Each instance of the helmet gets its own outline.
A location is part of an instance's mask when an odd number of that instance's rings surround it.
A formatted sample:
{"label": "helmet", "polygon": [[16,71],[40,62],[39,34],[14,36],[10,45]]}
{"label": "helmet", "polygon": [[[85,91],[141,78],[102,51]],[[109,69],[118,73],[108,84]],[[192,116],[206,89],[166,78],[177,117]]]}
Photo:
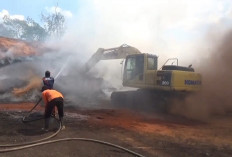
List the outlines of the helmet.
{"label": "helmet", "polygon": [[50,71],[46,71],[45,73],[45,77],[50,77]]}

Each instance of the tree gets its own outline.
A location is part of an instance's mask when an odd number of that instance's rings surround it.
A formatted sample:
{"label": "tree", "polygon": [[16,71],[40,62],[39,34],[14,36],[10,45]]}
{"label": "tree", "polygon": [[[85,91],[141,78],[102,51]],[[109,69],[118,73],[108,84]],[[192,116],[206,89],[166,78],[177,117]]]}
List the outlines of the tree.
{"label": "tree", "polygon": [[44,28],[43,28],[37,23],[32,19],[28,17],[27,20],[12,19],[8,16],[6,16],[3,18],[4,22],[0,26],[6,30],[6,33],[0,32],[3,36],[5,36],[13,38],[26,40],[31,41],[42,41],[46,39],[47,35],[47,33]]}
{"label": "tree", "polygon": [[22,39],[29,40],[40,41],[44,41],[46,38],[48,34],[47,33],[45,29],[43,28],[37,23],[32,19],[28,17],[27,20],[27,24],[24,29],[24,31],[21,37]]}
{"label": "tree", "polygon": [[18,40],[21,36],[23,32],[24,26],[25,28],[26,22],[24,20],[14,19],[10,19],[10,17],[8,16],[4,16],[3,19],[4,22],[3,23],[4,25],[11,34],[14,37],[12,38],[17,38]]}
{"label": "tree", "polygon": [[47,32],[51,37],[60,38],[65,32],[65,19],[64,15],[63,15],[59,12],[54,12],[56,13],[46,15],[42,14],[42,20],[45,24],[44,26]]}
{"label": "tree", "polygon": [[52,37],[59,38],[64,34],[65,30],[65,17],[59,12],[55,11],[55,13],[50,14],[46,15],[42,14],[42,20],[45,24],[44,23],[44,27],[41,26],[37,23],[31,18],[29,17],[25,20],[13,19],[9,17],[11,16],[4,16],[3,19],[3,23],[0,23],[0,36],[4,36],[12,38],[21,39],[31,41],[44,41],[48,36]]}
{"label": "tree", "polygon": [[3,23],[0,23],[0,34],[1,36],[5,36],[10,38],[14,38],[15,35],[13,34],[15,34],[12,30],[7,28]]}

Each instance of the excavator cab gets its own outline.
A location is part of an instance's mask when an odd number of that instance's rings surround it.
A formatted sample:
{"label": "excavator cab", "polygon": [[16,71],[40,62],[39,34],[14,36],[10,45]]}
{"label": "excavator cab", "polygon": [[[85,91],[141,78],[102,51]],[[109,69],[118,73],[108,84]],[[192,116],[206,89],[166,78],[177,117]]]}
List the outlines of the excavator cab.
{"label": "excavator cab", "polygon": [[147,54],[135,54],[133,55],[128,55],[126,58],[124,70],[123,81],[123,86],[129,86],[133,87],[135,86],[139,88],[142,87],[144,87],[144,85],[146,81],[146,74],[147,70],[157,70],[157,58],[159,58],[155,55]]}
{"label": "excavator cab", "polygon": [[191,66],[187,67],[179,66],[178,63],[178,59],[175,58],[174,61],[177,65],[166,65],[166,62],[158,71],[158,58],[156,55],[148,54],[133,54],[127,56],[124,67],[123,80],[123,86],[144,89],[151,89],[161,91],[196,91],[200,90],[201,86],[201,74],[194,72],[194,70]]}
{"label": "excavator cab", "polygon": [[143,81],[144,65],[144,55],[142,54],[140,55],[134,55],[127,58],[126,63],[124,74],[124,79],[129,81],[132,80]]}

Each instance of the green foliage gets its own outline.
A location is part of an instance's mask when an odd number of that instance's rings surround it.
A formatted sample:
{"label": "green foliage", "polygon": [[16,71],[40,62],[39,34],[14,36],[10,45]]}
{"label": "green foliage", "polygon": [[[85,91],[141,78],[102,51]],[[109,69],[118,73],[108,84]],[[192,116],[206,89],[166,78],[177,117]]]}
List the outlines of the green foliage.
{"label": "green foliage", "polygon": [[53,14],[46,15],[42,14],[42,20],[44,23],[44,27],[43,27],[37,23],[31,18],[28,17],[26,20],[12,19],[8,16],[5,16],[2,23],[0,23],[0,36],[4,36],[12,38],[21,39],[29,41],[43,41],[50,37],[61,38],[65,31],[65,17],[60,13],[55,13]]}
{"label": "green foliage", "polygon": [[45,23],[44,28],[45,28],[47,33],[52,37],[59,38],[64,34],[65,30],[65,18],[61,13],[57,12],[56,13],[47,15],[41,14],[42,18],[42,21]]}
{"label": "green foliage", "polygon": [[22,28],[25,24],[24,23],[26,22],[16,19],[11,19],[7,16],[4,16],[3,20],[4,20],[2,27],[3,25],[7,31],[6,30],[5,34],[9,34],[10,37],[16,38],[20,38],[20,34],[22,33]]}
{"label": "green foliage", "polygon": [[2,28],[0,32],[1,35],[13,38],[26,40],[31,41],[42,41],[46,39],[47,35],[47,33],[44,28],[43,28],[37,23],[32,19],[28,17],[27,20],[11,19],[10,17],[6,16],[3,18],[3,22],[0,26]]}
{"label": "green foliage", "polygon": [[8,28],[2,23],[0,23],[0,34],[1,36],[5,36],[10,38],[14,38],[15,34],[14,36],[15,32],[14,31]]}
{"label": "green foliage", "polygon": [[21,38],[26,40],[33,41],[31,40],[38,41],[42,41],[46,39],[47,35],[47,33],[44,28],[43,28],[37,23],[32,19],[28,17],[26,23],[27,21],[27,25],[24,26],[24,30],[22,36],[21,34]]}

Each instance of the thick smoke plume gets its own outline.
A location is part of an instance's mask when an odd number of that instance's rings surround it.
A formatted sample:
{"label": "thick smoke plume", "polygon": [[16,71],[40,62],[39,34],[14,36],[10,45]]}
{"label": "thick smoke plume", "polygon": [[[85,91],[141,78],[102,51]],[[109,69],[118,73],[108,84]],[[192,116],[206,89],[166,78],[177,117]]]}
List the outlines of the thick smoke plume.
{"label": "thick smoke plume", "polygon": [[[210,50],[212,51],[209,55],[200,61],[199,70],[203,77],[203,84],[202,91],[186,98],[185,102],[177,101],[171,109],[171,113],[180,114],[190,118],[205,120],[209,119],[212,116],[216,114],[225,114],[232,111],[232,103],[231,105],[232,99],[231,95],[232,91],[231,84],[232,75],[231,71],[232,67],[232,30],[229,30],[222,38],[218,35],[213,34],[209,35],[212,41]],[[199,55],[200,59],[201,54],[205,54],[202,51]]]}
{"label": "thick smoke plume", "polygon": [[[0,68],[1,75],[0,80],[0,90],[1,94],[0,100],[9,102],[16,101],[36,101],[41,94],[40,90],[42,86],[42,77],[44,77],[44,71],[49,70],[51,74],[55,79],[54,89],[58,90],[64,94],[66,104],[89,107],[89,105],[97,105],[92,103],[100,99],[105,99],[105,95],[104,90],[112,86],[101,77],[104,75],[99,75],[99,70],[92,66],[90,71],[85,71],[85,62],[88,61],[84,58],[88,58],[91,56],[88,54],[93,54],[94,52],[87,51],[84,47],[79,46],[70,44],[68,46],[62,41],[56,41],[56,43],[49,42],[48,44],[42,46],[46,47],[45,51],[41,51],[39,55],[35,56],[32,55],[28,61],[27,57],[20,57],[23,59],[18,62],[13,62],[6,65]],[[15,61],[14,54],[10,60]]]}

